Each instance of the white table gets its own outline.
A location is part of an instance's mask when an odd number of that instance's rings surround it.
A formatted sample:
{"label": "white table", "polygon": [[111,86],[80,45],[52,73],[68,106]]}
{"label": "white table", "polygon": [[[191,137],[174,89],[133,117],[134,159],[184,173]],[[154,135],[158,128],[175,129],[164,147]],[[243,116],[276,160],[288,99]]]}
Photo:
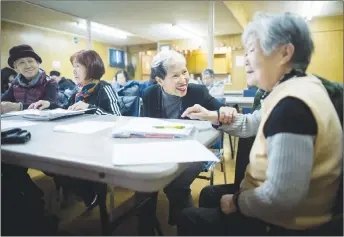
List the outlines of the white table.
{"label": "white table", "polygon": [[224,90],[224,95],[227,96],[234,96],[238,97],[239,96],[243,96],[243,90],[234,91],[232,90],[226,90],[225,92]]}
{"label": "white table", "polygon": [[[1,152],[2,162],[64,175],[101,182],[130,189],[136,191],[149,192],[158,191],[164,187],[174,179],[186,168],[188,164],[170,164],[138,166],[124,166],[120,167],[112,165],[112,154],[113,144],[118,143],[131,143],[134,150],[137,143],[144,143],[148,139],[116,139],[112,138],[112,128],[106,129],[90,135],[82,134],[53,132],[53,127],[58,124],[71,123],[84,120],[105,121],[115,121],[124,124],[134,117],[128,117],[105,116],[89,115],[83,115],[75,117],[59,120],[44,122],[40,122],[37,125],[25,127],[32,135],[31,140],[25,144],[7,145],[2,145]],[[213,128],[197,133],[195,139],[208,147],[220,137],[221,133]],[[21,120],[22,118],[16,116],[14,117],[3,118],[3,120]],[[182,123],[197,123],[197,121],[183,120],[177,120]]]}
{"label": "white table", "polygon": [[237,104],[238,104],[239,107],[244,108],[251,108],[253,105],[254,101],[254,97],[243,97],[229,96],[225,96],[226,101],[226,105],[231,106]]}

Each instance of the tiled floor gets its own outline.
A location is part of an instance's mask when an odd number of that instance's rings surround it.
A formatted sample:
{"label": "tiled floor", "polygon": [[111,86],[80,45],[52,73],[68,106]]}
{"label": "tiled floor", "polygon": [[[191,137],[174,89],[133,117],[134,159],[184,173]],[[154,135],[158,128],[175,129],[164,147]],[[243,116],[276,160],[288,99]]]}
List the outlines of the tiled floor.
{"label": "tiled floor", "polygon": [[[33,170],[29,170],[30,174],[39,186],[44,190],[48,210],[49,209],[60,217],[61,221],[60,225],[61,229],[76,235],[100,235],[100,221],[98,208],[96,208],[87,215],[82,215],[85,209],[83,202],[79,201],[72,197],[67,208],[61,210],[58,203],[56,200],[56,193],[52,179],[46,176],[39,171]],[[163,192],[160,192],[157,211],[157,215],[163,231],[164,235],[176,235],[176,228],[167,224],[168,212],[168,201]],[[225,146],[224,152],[226,164],[227,178],[227,183],[233,183],[234,177],[235,160],[231,160],[231,154],[229,148],[229,141],[227,135],[224,142]],[[120,226],[116,230],[113,234],[116,235],[136,235],[136,218],[132,217],[127,220]],[[192,193],[195,205],[198,205],[198,200],[201,189],[210,183],[208,180],[196,179],[192,185]],[[115,207],[118,206],[133,195],[132,191],[127,190],[120,188],[115,188]],[[220,169],[220,165],[217,165],[216,168],[214,180],[214,184],[224,184],[224,176]],[[109,208],[109,197],[107,203]],[[205,173],[202,175],[210,175]]]}

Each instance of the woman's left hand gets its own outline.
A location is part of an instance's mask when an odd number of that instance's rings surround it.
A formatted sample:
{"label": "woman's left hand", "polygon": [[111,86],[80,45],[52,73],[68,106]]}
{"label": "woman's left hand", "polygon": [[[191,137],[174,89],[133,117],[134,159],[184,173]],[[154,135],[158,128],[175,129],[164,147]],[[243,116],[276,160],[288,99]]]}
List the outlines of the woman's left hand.
{"label": "woman's left hand", "polygon": [[68,110],[77,111],[88,109],[89,106],[90,105],[82,101],[80,101],[76,103],[69,107]]}
{"label": "woman's left hand", "polygon": [[233,195],[231,194],[226,194],[221,197],[220,203],[222,212],[227,215],[232,213],[236,211],[236,208],[233,201]]}

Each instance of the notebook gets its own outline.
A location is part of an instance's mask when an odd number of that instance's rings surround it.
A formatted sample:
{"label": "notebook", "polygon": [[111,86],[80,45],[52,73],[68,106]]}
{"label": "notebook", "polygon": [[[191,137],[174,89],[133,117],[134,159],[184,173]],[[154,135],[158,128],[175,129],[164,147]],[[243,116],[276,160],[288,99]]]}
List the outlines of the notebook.
{"label": "notebook", "polygon": [[[57,119],[65,117],[67,117],[84,114],[87,110],[75,111],[66,110],[62,109],[46,110],[40,110],[32,109],[30,110],[19,111],[16,115],[22,115],[24,119],[25,118],[29,120],[41,121],[45,121]],[[18,113],[20,112],[24,112],[22,114]]]}
{"label": "notebook", "polygon": [[194,129],[193,125],[186,124],[166,121],[160,119],[148,118],[133,118],[127,123],[123,125],[123,124],[114,128],[112,135],[116,138],[181,138],[188,137]]}
{"label": "notebook", "polygon": [[152,165],[156,164],[179,163],[199,162],[212,161],[218,162],[219,160],[214,154],[203,145],[199,142],[195,140],[173,140],[169,141],[152,142],[138,143],[125,143],[127,144],[120,143],[114,144],[113,149],[113,155],[112,160],[113,164],[117,166],[140,165]]}

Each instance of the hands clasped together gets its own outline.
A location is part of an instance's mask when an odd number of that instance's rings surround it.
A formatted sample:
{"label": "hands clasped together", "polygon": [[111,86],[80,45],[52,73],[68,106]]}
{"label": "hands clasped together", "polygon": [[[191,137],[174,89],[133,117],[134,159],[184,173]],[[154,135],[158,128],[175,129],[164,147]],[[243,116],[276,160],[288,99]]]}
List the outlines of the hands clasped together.
{"label": "hands clasped together", "polygon": [[229,107],[221,107],[219,111],[219,115],[217,111],[210,111],[200,105],[197,104],[193,106],[185,110],[185,111],[182,115],[182,117],[187,117],[193,120],[204,120],[209,121],[213,123],[217,123],[220,122],[223,124],[229,124],[233,123],[237,114],[237,110],[235,108]]}

